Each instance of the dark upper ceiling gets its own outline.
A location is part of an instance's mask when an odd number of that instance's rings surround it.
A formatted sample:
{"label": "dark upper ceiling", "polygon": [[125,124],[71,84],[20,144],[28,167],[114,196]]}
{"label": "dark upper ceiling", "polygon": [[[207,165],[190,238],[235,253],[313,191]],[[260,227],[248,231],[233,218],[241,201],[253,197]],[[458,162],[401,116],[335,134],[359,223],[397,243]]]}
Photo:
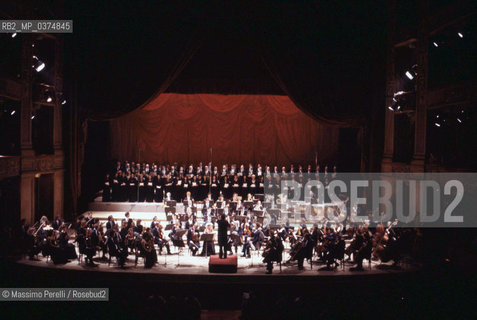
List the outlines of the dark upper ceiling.
{"label": "dark upper ceiling", "polygon": [[376,100],[372,95],[383,95],[384,65],[386,1],[382,0],[365,3],[354,1],[327,2],[323,1],[296,1],[250,2],[196,1],[192,2],[174,1],[86,1],[64,1],[64,16],[74,19],[74,34],[66,36],[66,90],[71,92],[76,81],[79,104],[88,117],[105,118],[116,116],[139,107],[164,84],[172,69],[186,49],[194,46],[197,50],[180,74],[166,87],[168,92],[192,93],[197,92],[224,93],[260,93],[283,94],[283,90],[269,73],[263,53],[279,56],[284,72],[291,73],[307,90],[336,95],[335,99],[344,105],[354,103],[353,109],[366,108],[366,101]]}

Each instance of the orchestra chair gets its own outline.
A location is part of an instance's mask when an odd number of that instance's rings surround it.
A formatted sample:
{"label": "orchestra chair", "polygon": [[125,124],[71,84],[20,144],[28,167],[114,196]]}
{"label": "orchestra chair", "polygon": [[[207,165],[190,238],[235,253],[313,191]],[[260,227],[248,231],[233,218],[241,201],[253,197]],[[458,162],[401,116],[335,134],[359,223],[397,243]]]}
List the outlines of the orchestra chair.
{"label": "orchestra chair", "polygon": [[272,265],[273,263],[278,264],[280,272],[281,274],[282,270],[282,265],[280,260],[280,262],[274,261],[273,260]]}
{"label": "orchestra chair", "polygon": [[372,260],[371,253],[370,255],[363,258],[363,260],[368,260],[368,264],[370,271],[372,268]]}
{"label": "orchestra chair", "polygon": [[344,264],[345,252],[345,246],[346,244],[344,240],[340,240],[339,244],[338,242],[338,247],[336,251],[336,255],[335,258],[340,262],[340,266],[341,264],[343,271],[345,268]]}
{"label": "orchestra chair", "polygon": [[[113,256],[112,256],[110,251],[108,247],[108,266],[112,265],[111,264],[111,261]],[[118,262],[118,257],[116,257],[116,262]]]}
{"label": "orchestra chair", "polygon": [[[142,258],[143,260],[143,264],[145,264],[145,254],[141,253],[141,251],[140,250],[136,250],[134,254],[135,254],[135,267],[137,267],[138,262],[139,258]],[[155,247],[154,250],[156,250]]]}

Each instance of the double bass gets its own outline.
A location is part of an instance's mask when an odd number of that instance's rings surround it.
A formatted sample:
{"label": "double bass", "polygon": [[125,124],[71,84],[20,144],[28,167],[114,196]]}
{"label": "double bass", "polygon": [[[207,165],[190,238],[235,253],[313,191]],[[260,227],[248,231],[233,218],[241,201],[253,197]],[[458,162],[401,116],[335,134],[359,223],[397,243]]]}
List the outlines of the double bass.
{"label": "double bass", "polygon": [[296,257],[298,253],[300,253],[301,250],[305,250],[304,249],[306,245],[304,237],[302,237],[295,241],[295,242],[290,251],[290,257],[289,261],[293,261],[296,260]]}

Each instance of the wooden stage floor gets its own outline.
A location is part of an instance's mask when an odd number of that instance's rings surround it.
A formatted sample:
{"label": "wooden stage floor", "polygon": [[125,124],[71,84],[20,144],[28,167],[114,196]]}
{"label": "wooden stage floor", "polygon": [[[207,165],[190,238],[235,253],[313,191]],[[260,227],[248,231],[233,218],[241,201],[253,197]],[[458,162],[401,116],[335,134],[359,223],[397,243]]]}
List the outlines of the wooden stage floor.
{"label": "wooden stage floor", "polygon": [[[124,273],[180,275],[210,275],[219,277],[225,274],[221,274],[209,273],[208,268],[209,258],[201,256],[193,256],[188,254],[187,249],[179,255],[176,253],[158,255],[158,261],[155,266],[150,269],[145,269],[143,259],[139,258],[137,266],[135,266],[135,256],[129,255],[124,269],[118,267],[117,263],[112,259],[110,266],[107,259],[102,259],[97,256],[93,261],[98,265],[93,267],[85,265],[84,261],[73,260],[67,264],[56,265],[50,260],[48,260],[40,255],[39,261],[32,261],[26,258],[19,260],[18,262],[25,265],[42,268],[63,269],[79,271],[111,272]],[[355,265],[345,262],[344,267],[340,266],[332,270],[327,270],[325,265],[320,262],[314,261],[311,267],[309,262],[305,261],[304,266],[304,270],[298,270],[296,261],[287,263],[283,260],[281,267],[281,272],[279,265],[274,264],[273,275],[265,275],[268,277],[274,276],[283,277],[287,276],[302,277],[327,277],[348,276],[371,275],[380,275],[394,273],[411,272],[419,269],[413,264],[402,263],[397,267],[393,267],[390,263],[384,264],[372,261],[370,266],[367,260],[363,263],[364,271],[353,271],[349,270]],[[237,273],[225,275],[235,277],[248,276],[264,276],[266,271],[266,264],[262,262],[263,258],[254,253],[251,258],[244,258],[239,255]],[[284,254],[284,258],[288,258],[288,254]]]}

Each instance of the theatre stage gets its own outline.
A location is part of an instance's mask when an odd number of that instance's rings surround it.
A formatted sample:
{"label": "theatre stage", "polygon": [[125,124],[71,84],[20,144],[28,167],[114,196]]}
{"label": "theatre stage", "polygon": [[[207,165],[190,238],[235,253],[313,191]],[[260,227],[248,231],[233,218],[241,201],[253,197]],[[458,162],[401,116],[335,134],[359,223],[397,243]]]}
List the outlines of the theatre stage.
{"label": "theatre stage", "polygon": [[[77,259],[63,265],[56,265],[51,261],[39,255],[39,261],[32,261],[26,258],[18,261],[20,263],[28,266],[55,269],[62,269],[76,271],[86,271],[160,275],[208,275],[220,277],[225,274],[209,273],[208,268],[209,258],[200,256],[191,256],[186,249],[180,255],[173,251],[171,255],[162,254],[158,256],[158,261],[154,267],[150,269],[145,269],[143,259],[140,257],[136,267],[134,255],[129,255],[126,265],[124,269],[118,267],[114,258],[108,266],[108,260],[97,257],[93,259],[97,266],[93,267],[88,266],[83,262],[79,263]],[[383,264],[372,261],[370,266],[366,260],[363,266],[365,271],[350,271],[353,265],[346,262],[344,264],[344,268],[341,266],[333,270],[326,270],[324,264],[314,261],[312,266],[307,262],[304,263],[305,270],[298,270],[296,262],[286,263],[284,259],[288,259],[288,253],[283,254],[284,260],[281,267],[281,272],[279,265],[274,264],[273,275],[265,275],[266,268],[266,264],[262,262],[262,257],[254,253],[251,258],[244,258],[239,255],[237,273],[233,274],[226,274],[226,276],[235,277],[270,277],[277,276],[281,277],[290,276],[293,278],[300,277],[335,277],[357,275],[383,275],[394,273],[412,272],[419,269],[411,264],[402,263],[399,267],[394,267],[389,264]]]}
{"label": "theatre stage", "polygon": [[[55,265],[51,262],[41,257],[41,261],[20,260],[22,264],[36,267],[82,271],[89,271],[115,273],[149,274],[158,276],[165,275],[182,275],[199,276],[208,275],[216,277],[224,275],[209,273],[209,258],[198,256],[192,256],[187,247],[179,253],[177,248],[171,246],[172,255],[165,255],[165,248],[162,255],[158,255],[158,261],[152,269],[145,269],[143,258],[139,258],[137,266],[135,266],[135,257],[130,253],[125,269],[119,268],[114,258],[109,266],[107,260],[95,258],[96,267],[89,267],[75,260],[65,265]],[[353,271],[349,270],[355,265],[346,262],[334,270],[327,270],[322,262],[314,261],[312,266],[305,261],[305,270],[299,272],[296,262],[285,263],[289,258],[289,244],[285,243],[281,272],[279,265],[275,265],[272,276],[296,278],[317,277],[345,277],[362,275],[373,276],[402,273],[416,270],[419,268],[405,261],[398,267],[393,267],[389,264],[383,264],[373,261],[369,263],[366,259],[363,263],[364,271]],[[125,212],[130,212],[130,218],[135,220],[141,219],[144,226],[149,227],[150,223],[155,215],[161,224],[167,225],[163,203],[121,203],[96,201],[89,204],[89,208],[94,218],[98,218],[103,224],[111,214],[117,222],[123,219]],[[261,256],[262,251],[253,253],[251,258],[241,257],[241,248],[239,247],[238,267],[236,274],[227,274],[227,276],[238,278],[245,276],[262,277],[270,277],[270,275],[265,275],[266,267]],[[183,206],[179,203],[177,207],[177,212],[183,212]],[[219,248],[216,244],[216,253]]]}

